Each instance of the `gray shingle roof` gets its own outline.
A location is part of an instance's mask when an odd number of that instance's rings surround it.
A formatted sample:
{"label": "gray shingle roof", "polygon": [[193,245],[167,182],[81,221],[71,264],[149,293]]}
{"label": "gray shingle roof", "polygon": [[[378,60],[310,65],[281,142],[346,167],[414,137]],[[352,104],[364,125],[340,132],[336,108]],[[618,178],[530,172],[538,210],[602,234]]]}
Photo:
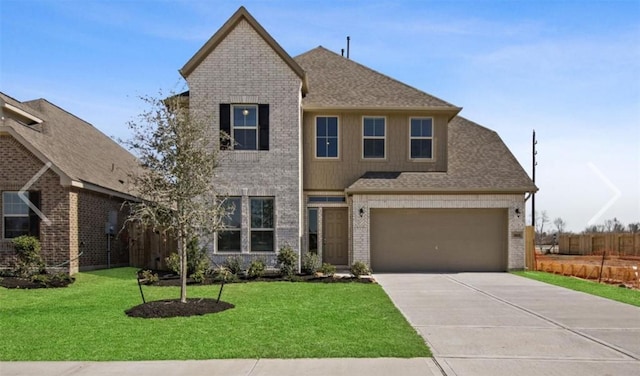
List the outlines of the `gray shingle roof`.
{"label": "gray shingle roof", "polygon": [[38,151],[60,171],[73,180],[84,183],[88,183],[120,193],[131,194],[130,188],[128,184],[128,174],[138,167],[137,159],[130,153],[90,124],[43,99],[39,99],[25,102],[20,102],[0,92],[0,97],[7,103],[44,120],[38,127],[41,131],[32,129],[16,121],[9,119],[0,124],[0,132],[5,127],[9,127],[32,147]]}
{"label": "gray shingle roof", "polygon": [[461,117],[457,116],[449,123],[448,144],[449,155],[447,172],[417,172],[383,173],[369,172],[364,175],[346,190],[351,193],[382,192],[529,192],[538,190],[527,174],[500,138],[497,133]]}
{"label": "gray shingle roof", "polygon": [[444,109],[458,112],[460,108],[405,84],[337,54],[320,46],[293,58],[306,71],[308,86],[308,92],[303,101],[303,107],[308,108],[396,108],[400,109],[407,108]]}

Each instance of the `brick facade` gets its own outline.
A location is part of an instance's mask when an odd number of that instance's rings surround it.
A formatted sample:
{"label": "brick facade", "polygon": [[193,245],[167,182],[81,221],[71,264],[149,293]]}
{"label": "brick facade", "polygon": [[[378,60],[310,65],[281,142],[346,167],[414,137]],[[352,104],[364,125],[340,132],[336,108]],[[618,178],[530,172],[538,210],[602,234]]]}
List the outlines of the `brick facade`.
{"label": "brick facade", "polygon": [[[351,208],[364,208],[364,214],[362,218],[356,210],[351,210],[350,249],[350,262],[362,261],[370,265],[370,235],[369,231],[370,219],[370,208],[460,208],[464,209],[481,208],[506,208],[508,215],[508,270],[519,270],[524,269],[525,261],[525,250],[524,237],[513,236],[516,234],[523,234],[525,227],[525,210],[523,196],[516,194],[489,194],[439,195],[400,195],[353,195]],[[521,214],[516,214],[517,208]]]}
{"label": "brick facade", "polygon": [[[29,189],[39,191],[41,198],[40,209],[50,222],[40,221],[40,239],[43,257],[47,266],[75,274],[80,269],[92,268],[104,265],[99,263],[101,253],[106,256],[106,246],[97,245],[92,232],[97,223],[105,221],[96,213],[114,207],[120,208],[121,200],[62,185],[60,177],[51,169],[47,169]],[[10,135],[0,135],[0,191],[18,191],[33,177],[44,168],[46,165]],[[13,268],[15,261],[15,252],[10,240],[1,238],[4,234],[4,220],[0,225],[0,269]],[[128,265],[128,251],[121,246],[117,247],[117,260],[119,264]],[[83,248],[83,241],[93,250],[87,253],[89,257],[82,255],[78,258],[79,250]],[[99,229],[104,234],[104,222]],[[0,195],[0,208],[2,208],[2,195]]]}
{"label": "brick facade", "polygon": [[[262,37],[253,28],[246,20],[242,20],[195,69],[187,78],[190,94],[190,107],[198,116],[206,116],[213,125],[212,144],[219,150],[220,113],[219,104],[269,104],[269,151],[220,151],[219,156],[219,166],[212,181],[213,190],[224,195],[242,197],[242,257],[248,259],[259,256],[272,263],[276,253],[250,254],[250,216],[249,197],[273,197],[275,201],[275,250],[287,244],[297,251],[300,249],[301,171],[301,93],[302,81]],[[231,254],[216,254],[214,242],[210,242],[210,247],[214,261],[221,262]]]}

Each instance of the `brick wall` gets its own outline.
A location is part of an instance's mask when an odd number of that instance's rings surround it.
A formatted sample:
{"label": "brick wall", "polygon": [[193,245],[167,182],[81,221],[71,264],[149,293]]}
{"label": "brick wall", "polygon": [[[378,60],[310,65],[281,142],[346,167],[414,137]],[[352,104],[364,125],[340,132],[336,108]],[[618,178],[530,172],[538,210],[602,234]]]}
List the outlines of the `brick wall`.
{"label": "brick wall", "polygon": [[[40,239],[42,246],[42,254],[47,265],[52,266],[59,265],[71,259],[69,239],[69,193],[68,189],[60,185],[60,177],[49,168],[29,189],[41,191],[41,211],[52,222],[49,226],[42,220],[40,226]],[[18,191],[46,165],[12,137],[3,134],[0,138],[0,191]],[[15,252],[10,240],[0,239],[0,268],[12,267],[15,259]],[[2,198],[0,194],[0,208],[2,208]],[[4,236],[3,228],[0,237]],[[0,227],[4,226],[3,220]]]}
{"label": "brick wall", "polygon": [[[514,232],[524,234],[525,224],[525,211],[523,195],[501,195],[480,194],[476,195],[353,195],[352,208],[364,208],[364,214],[361,218],[357,210],[351,210],[351,217],[352,224],[351,233],[351,256],[350,261],[362,261],[370,265],[370,238],[369,229],[371,208],[506,208],[508,213],[508,269],[513,270],[524,269],[525,261],[525,250],[524,237],[513,236]],[[520,216],[515,213],[516,207],[520,212]]]}
{"label": "brick wall", "polygon": [[[275,197],[275,249],[288,244],[296,250],[300,249],[301,152],[300,148],[301,104],[301,80],[246,21],[241,21],[216,48],[191,74],[187,79],[190,91],[190,107],[195,113],[208,119],[213,124],[212,143],[219,150],[219,103],[242,104],[270,104],[269,124],[270,132],[269,151],[224,151],[219,154],[219,167],[212,181],[213,189],[223,194],[243,197],[243,202],[248,202],[248,197],[255,196]],[[249,213],[247,205],[243,205],[242,242],[243,253],[249,252]],[[214,260],[222,261],[228,254],[214,256]],[[272,255],[262,255],[271,260]],[[210,247],[213,253],[214,246],[212,241]]]}
{"label": "brick wall", "polygon": [[[108,247],[111,249],[110,260],[111,267],[129,265],[128,238],[126,231],[121,232],[128,213],[122,210],[122,199],[116,198],[86,190],[80,190],[74,189],[73,193],[77,195],[78,221],[78,243],[79,249],[82,254],[79,258],[79,270],[86,270],[104,268],[108,267],[109,261]],[[117,225],[115,229],[116,235],[108,237],[105,232],[105,225],[109,219],[109,214],[112,210],[117,213]]]}
{"label": "brick wall", "polygon": [[[104,227],[110,210],[120,211],[122,200],[86,190],[73,189],[61,185],[59,176],[49,168],[29,189],[40,191],[41,199],[41,211],[51,223],[40,221],[40,239],[43,257],[47,266],[75,274],[79,270],[107,267],[107,238],[104,232]],[[0,191],[18,191],[46,165],[12,137],[7,135],[0,135]],[[129,258],[126,233],[112,238],[111,266],[128,265]],[[10,239],[2,239],[4,222],[0,220],[0,269],[13,268],[15,261],[15,253]],[[118,229],[122,227],[127,213],[118,212]],[[2,207],[2,197],[0,193],[0,211]]]}

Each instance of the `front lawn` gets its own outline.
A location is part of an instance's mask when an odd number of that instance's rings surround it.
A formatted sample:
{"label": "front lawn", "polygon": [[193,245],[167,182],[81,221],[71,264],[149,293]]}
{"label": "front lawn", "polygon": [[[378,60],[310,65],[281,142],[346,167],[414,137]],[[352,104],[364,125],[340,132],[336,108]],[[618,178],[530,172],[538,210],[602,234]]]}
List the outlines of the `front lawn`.
{"label": "front lawn", "polygon": [[[0,289],[0,361],[65,360],[154,360],[177,359],[366,357],[423,357],[431,355],[423,340],[408,323],[377,284],[345,283],[324,284],[320,283],[264,282],[230,284],[225,286],[221,300],[234,304],[235,308],[219,313],[200,316],[154,319],[131,318],[125,315],[125,310],[141,303],[134,268],[121,268],[76,274],[76,283],[69,287],[60,289],[16,290]],[[147,301],[179,298],[179,288],[143,286]],[[217,298],[219,286],[189,286],[188,297]]]}
{"label": "front lawn", "polygon": [[593,281],[585,280],[574,277],[568,277],[545,272],[529,271],[524,272],[514,272],[514,274],[543,282],[594,295],[629,304],[640,307],[640,291],[620,287],[612,285],[603,284]]}

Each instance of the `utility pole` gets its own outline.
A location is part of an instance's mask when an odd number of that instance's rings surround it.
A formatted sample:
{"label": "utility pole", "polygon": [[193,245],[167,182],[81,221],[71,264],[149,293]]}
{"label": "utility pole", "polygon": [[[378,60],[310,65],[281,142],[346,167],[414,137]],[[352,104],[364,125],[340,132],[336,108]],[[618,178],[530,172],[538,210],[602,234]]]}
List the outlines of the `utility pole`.
{"label": "utility pole", "polygon": [[[536,159],[537,152],[536,147],[537,143],[535,130],[533,130],[532,143],[532,178],[534,185],[536,178],[536,168],[537,164]],[[532,202],[531,213],[531,226],[535,227],[535,191],[531,195]]]}

